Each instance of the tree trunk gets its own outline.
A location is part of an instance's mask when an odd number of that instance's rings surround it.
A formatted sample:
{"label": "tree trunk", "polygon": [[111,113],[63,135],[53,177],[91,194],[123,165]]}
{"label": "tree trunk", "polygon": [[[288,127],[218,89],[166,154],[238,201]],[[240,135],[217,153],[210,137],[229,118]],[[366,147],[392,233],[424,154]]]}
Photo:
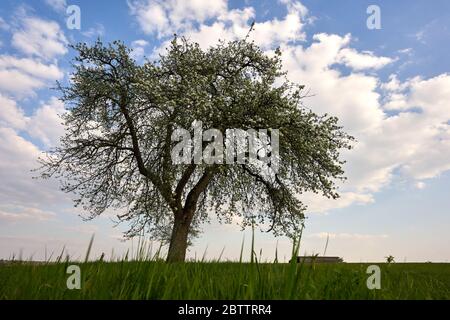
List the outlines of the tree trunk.
{"label": "tree trunk", "polygon": [[186,254],[188,243],[188,237],[191,220],[190,215],[186,212],[181,212],[183,214],[175,215],[175,219],[171,237],[167,259],[167,262],[184,262]]}

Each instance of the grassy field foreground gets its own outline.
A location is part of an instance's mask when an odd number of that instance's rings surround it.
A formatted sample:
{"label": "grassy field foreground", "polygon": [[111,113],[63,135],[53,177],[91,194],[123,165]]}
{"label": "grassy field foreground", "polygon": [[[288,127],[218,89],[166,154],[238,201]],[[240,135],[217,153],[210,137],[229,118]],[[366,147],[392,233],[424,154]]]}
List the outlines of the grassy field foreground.
{"label": "grassy field foreground", "polygon": [[68,266],[75,263],[51,263],[42,265],[22,263],[0,265],[0,299],[450,299],[450,264],[427,263],[419,264],[408,263],[394,264],[378,264],[381,269],[381,290],[369,290],[365,284],[370,275],[366,273],[368,264],[343,263],[339,264],[294,264],[272,263],[193,262],[178,264],[168,264],[156,261],[137,261],[78,263],[81,271],[81,290],[69,290],[65,284],[69,276],[66,272]]}

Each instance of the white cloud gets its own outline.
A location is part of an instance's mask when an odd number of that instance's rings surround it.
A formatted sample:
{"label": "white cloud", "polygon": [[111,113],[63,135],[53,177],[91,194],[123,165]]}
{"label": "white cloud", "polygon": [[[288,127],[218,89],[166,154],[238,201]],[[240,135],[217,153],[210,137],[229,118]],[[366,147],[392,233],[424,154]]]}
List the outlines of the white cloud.
{"label": "white cloud", "polygon": [[[71,204],[70,198],[59,190],[58,181],[52,180],[33,179],[38,173],[32,171],[39,167],[37,160],[41,153],[38,147],[20,135],[19,132],[29,132],[29,134],[36,134],[38,138],[51,141],[58,138],[61,133],[57,131],[56,120],[53,115],[53,109],[48,112],[48,108],[58,108],[57,102],[52,99],[48,104],[43,106],[31,117],[24,116],[22,110],[11,100],[0,96],[0,103],[2,107],[0,111],[0,182],[0,220],[11,222],[44,221],[56,219],[56,213],[61,207]],[[6,122],[5,119],[4,105],[10,104],[15,110]]]}
{"label": "white cloud", "polygon": [[403,90],[404,90],[405,86],[401,84],[399,80],[398,79],[396,74],[393,74],[389,76],[389,82],[385,83],[382,83],[380,87],[385,90],[389,91],[396,92]]}
{"label": "white cloud", "polygon": [[56,181],[51,181],[35,180],[31,178],[36,174],[30,171],[38,167],[37,159],[41,153],[39,149],[33,144],[17,134],[15,130],[8,128],[0,127],[0,182],[0,204],[17,205],[38,208],[47,208],[56,203],[63,202],[68,198],[57,191],[58,187]]}
{"label": "white cloud", "polygon": [[285,69],[289,71],[288,78],[309,88],[313,97],[306,99],[305,103],[318,113],[329,113],[338,116],[344,126],[354,132],[361,132],[374,130],[377,125],[385,116],[378,102],[379,95],[376,91],[378,81],[376,77],[360,73],[351,73],[345,76],[331,66],[338,64],[341,50],[350,44],[350,35],[342,36],[323,34],[317,34],[312,38],[316,41],[306,48],[299,46],[283,46],[283,64]]}
{"label": "white cloud", "polygon": [[43,79],[53,80],[62,78],[63,74],[56,64],[51,64],[47,65],[35,60],[27,58],[22,58],[20,59],[12,56],[4,55],[0,55],[0,69],[15,69],[33,76]]}
{"label": "white cloud", "polygon": [[426,188],[426,184],[424,182],[418,181],[420,182],[416,182],[415,187],[420,190],[424,189]]}
{"label": "white cloud", "polygon": [[[228,10],[225,1],[178,1],[164,2],[156,1],[134,1],[129,3],[131,13],[135,16],[142,30],[148,34],[156,33],[159,38],[169,37],[174,33],[179,33],[187,35],[194,41],[200,44],[204,48],[217,43],[219,39],[226,40],[232,40],[245,37],[249,30],[251,23],[255,18],[255,11],[253,7]],[[286,5],[287,13],[281,20],[276,18],[267,21],[255,23],[254,29],[249,38],[264,48],[272,48],[282,43],[305,40],[306,35],[302,30],[306,22],[311,21],[307,19],[308,10],[298,1],[281,1]],[[206,23],[209,18],[215,18],[214,22]]]}
{"label": "white cloud", "polygon": [[0,221],[12,222],[27,221],[31,220],[44,221],[53,220],[56,216],[56,214],[52,212],[43,210],[37,208],[31,207],[26,207],[18,205],[16,206],[0,206]]}
{"label": "white cloud", "polygon": [[424,29],[419,31],[414,35],[416,39],[416,40],[422,43],[425,43],[424,39],[425,35],[425,31],[427,30]]}
{"label": "white cloud", "polygon": [[398,50],[399,53],[407,55],[412,55],[414,51],[412,48],[406,48]]}
{"label": "white cloud", "polygon": [[[447,123],[450,118],[450,75],[445,74],[429,79],[413,78],[402,82],[393,74],[387,83],[383,83],[374,75],[361,72],[342,75],[334,65],[349,63],[341,57],[349,52],[360,54],[354,49],[350,48],[350,35],[344,36],[319,34],[312,37],[315,41],[308,47],[288,45],[282,47],[284,65],[291,80],[306,85],[311,91],[312,97],[305,99],[304,103],[316,112],[337,115],[345,129],[357,139],[354,150],[342,153],[347,161],[344,167],[348,181],[341,185],[342,200],[334,201],[323,199],[311,199],[309,195],[302,196],[310,206],[310,212],[326,212],[333,208],[341,208],[354,203],[372,203],[373,193],[390,184],[395,174],[415,180],[432,178],[450,169],[450,127]],[[400,110],[398,115],[388,116],[384,110]],[[376,66],[375,62],[368,64],[358,64],[359,67]],[[380,61],[375,55],[371,54],[375,61]],[[384,96],[377,90],[382,88]]]}
{"label": "white cloud", "polygon": [[22,28],[13,32],[12,41],[12,46],[29,56],[34,56],[46,59],[52,59],[59,55],[63,55],[67,53],[67,39],[57,23],[53,21],[49,21],[34,17],[25,17],[22,21]]}
{"label": "white cloud", "polygon": [[359,193],[353,192],[340,192],[340,198],[336,200],[324,198],[323,196],[317,194],[311,193],[303,194],[299,196],[302,201],[308,205],[308,213],[328,213],[331,209],[343,208],[347,207],[352,204],[358,204],[362,205],[369,204],[374,202],[373,196],[370,194]]}
{"label": "white cloud", "polygon": [[389,96],[384,108],[389,109],[395,109],[400,112],[397,116],[387,119],[384,123],[384,131],[380,139],[384,139],[385,148],[395,148],[400,162],[398,166],[403,174],[418,180],[432,178],[450,169],[450,127],[447,123],[450,119],[450,74],[443,74],[429,79],[416,77],[401,83],[392,75],[390,82],[384,86],[393,91]]}
{"label": "white cloud", "polygon": [[23,110],[17,105],[16,101],[13,100],[0,94],[0,127],[8,127],[16,129],[25,129],[27,121],[27,119],[24,114]]}
{"label": "white cloud", "polygon": [[374,69],[376,70],[382,68],[387,65],[393,62],[394,59],[387,57],[379,57],[374,55],[374,53],[369,51],[359,52],[357,50],[350,48],[345,48],[340,51],[339,57],[342,62],[347,66],[357,71],[367,69]]}
{"label": "white cloud", "polygon": [[141,39],[139,40],[133,41],[131,47],[133,51],[132,50],[131,57],[134,59],[139,61],[140,60],[144,57],[145,53],[145,48],[150,44],[146,41]]}
{"label": "white cloud", "polygon": [[144,47],[149,45],[149,42],[145,40],[140,39],[140,40],[133,41],[132,44],[133,47],[138,47],[136,46]]}
{"label": "white cloud", "polygon": [[49,102],[40,106],[31,116],[26,116],[22,108],[12,99],[0,94],[0,182],[0,221],[13,222],[42,221],[53,220],[56,216],[50,208],[57,206],[70,204],[70,199],[59,191],[59,186],[55,180],[37,180],[32,178],[38,174],[31,171],[39,167],[37,160],[41,153],[38,147],[20,135],[20,133],[27,133],[31,136],[41,140],[46,145],[55,145],[58,138],[62,133],[61,121],[56,114],[64,112],[63,104],[55,98],[51,98]]}
{"label": "white cloud", "polygon": [[[251,23],[255,17],[255,10],[250,7],[242,9],[234,9],[220,15],[212,25],[202,24],[197,28],[189,29],[186,33],[191,40],[200,44],[201,47],[206,48],[217,43],[219,39],[230,41],[230,40],[241,39],[245,37],[249,31]],[[255,43],[265,49],[273,48],[281,44],[297,41],[301,41],[305,40],[305,34],[302,30],[304,26],[303,20],[307,12],[296,6],[289,6],[286,16],[280,20],[276,18],[263,22],[259,22],[255,23],[253,31],[249,34],[249,39],[255,41]]]}
{"label": "white cloud", "polygon": [[54,97],[52,97],[48,103],[44,104],[37,109],[31,118],[27,129],[28,133],[33,137],[40,139],[45,145],[49,146],[53,146],[57,145],[59,138],[64,134],[64,128],[62,124],[61,125],[62,120],[60,116],[65,112],[64,105],[61,101]]}
{"label": "white cloud", "polygon": [[36,90],[49,86],[49,82],[61,79],[64,75],[63,73],[56,64],[45,64],[35,59],[27,58],[19,58],[8,55],[0,55],[0,91],[12,94],[18,97],[25,97],[30,95],[34,95]]}
{"label": "white cloud", "polygon": [[426,80],[418,78],[414,78],[409,84],[410,88],[410,104],[423,107],[425,114],[429,116],[433,120],[443,119],[446,122],[450,116],[449,100],[450,94],[450,74],[442,74],[440,75]]}
{"label": "white cloud", "polygon": [[10,29],[10,25],[1,17],[0,18],[0,30],[7,31]]}
{"label": "white cloud", "polygon": [[302,31],[308,10],[299,2],[288,2],[287,8],[288,10],[287,15],[281,20],[275,19],[259,23],[255,23],[254,31],[250,36],[256,43],[264,48],[270,48],[281,43],[296,41],[304,41],[307,35]]}
{"label": "white cloud", "polygon": [[399,81],[396,74],[391,74],[389,77],[389,81],[385,83],[381,83],[380,88],[385,91],[385,95],[383,109],[388,110],[405,110],[409,107],[406,99],[406,95],[402,93],[407,89],[409,85],[408,81],[403,83]]}
{"label": "white cloud", "polygon": [[103,24],[99,23],[98,23],[93,27],[90,28],[86,31],[81,33],[85,36],[89,38],[100,37],[102,37],[105,33],[105,28]]}
{"label": "white cloud", "polygon": [[155,1],[148,1],[139,0],[128,2],[131,14],[136,16],[139,25],[144,32],[148,34],[156,33],[160,37],[170,35],[178,30],[189,28],[193,23],[197,22],[201,23],[208,19],[219,16],[221,13],[225,12],[227,8],[227,4],[225,0],[214,0],[204,1],[200,0],[186,1],[181,0]]}
{"label": "white cloud", "polygon": [[166,34],[169,22],[165,12],[161,5],[149,3],[146,5],[142,2],[129,2],[130,7],[132,14],[136,15],[138,23],[143,31],[147,34],[151,34],[155,32],[161,37],[162,35]]}
{"label": "white cloud", "polygon": [[326,238],[333,239],[358,240],[377,239],[385,239],[389,238],[389,236],[385,234],[370,234],[348,233],[337,233],[319,232],[321,233],[316,233],[306,236],[309,238],[328,239]]}
{"label": "white cloud", "polygon": [[45,0],[47,5],[48,5],[54,9],[55,11],[60,12],[64,12],[67,6],[67,4],[66,0]]}
{"label": "white cloud", "polygon": [[409,107],[406,101],[406,99],[405,95],[398,93],[392,93],[387,97],[388,101],[383,105],[383,109],[388,110],[404,110],[408,108]]}
{"label": "white cloud", "polygon": [[45,82],[40,79],[38,79],[27,74],[23,73],[16,69],[4,70],[0,69],[0,90],[7,92],[12,93],[20,97],[22,97],[34,94],[35,90],[41,88],[45,86]]}
{"label": "white cloud", "polygon": [[48,147],[57,145],[60,136],[62,136],[64,129],[60,115],[62,115],[65,111],[64,105],[61,101],[54,97],[51,98],[48,103],[42,105],[34,111],[34,114],[30,116],[25,116],[23,109],[19,107],[15,101],[9,98],[0,95],[0,128],[9,129],[13,129],[19,132],[26,132],[32,137],[40,140],[45,145]]}

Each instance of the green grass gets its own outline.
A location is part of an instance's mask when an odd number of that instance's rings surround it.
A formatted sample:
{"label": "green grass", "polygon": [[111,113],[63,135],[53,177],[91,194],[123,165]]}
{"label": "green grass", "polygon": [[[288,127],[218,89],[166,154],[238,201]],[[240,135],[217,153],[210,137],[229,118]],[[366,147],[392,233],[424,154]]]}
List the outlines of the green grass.
{"label": "green grass", "polygon": [[65,268],[72,263],[50,263],[42,265],[19,263],[0,265],[0,299],[450,299],[450,264],[427,263],[419,264],[378,264],[381,268],[381,290],[369,290],[366,286],[368,264],[293,264],[271,263],[192,262],[176,264],[167,264],[162,261],[139,261],[99,262],[78,263],[81,269],[81,290],[69,290],[66,286],[68,275]]}
{"label": "green grass", "polygon": [[[381,289],[369,290],[366,283],[369,276],[366,268],[371,264],[355,263],[321,264],[291,263],[278,263],[277,248],[274,263],[261,263],[254,250],[254,240],[253,236],[250,251],[250,263],[243,262],[244,250],[244,240],[242,244],[239,262],[220,262],[220,258],[215,261],[205,261],[205,253],[201,261],[181,263],[165,263],[162,258],[161,247],[153,254],[151,244],[139,238],[138,249],[129,262],[129,253],[119,260],[108,262],[104,261],[88,262],[94,238],[92,236],[83,262],[70,262],[69,257],[63,262],[64,249],[54,262],[40,264],[29,262],[11,262],[0,265],[0,299],[184,299],[235,299],[239,300],[254,299],[379,299],[450,299],[450,264],[438,263],[405,263],[377,264],[381,269]],[[67,269],[69,265],[78,265],[81,270],[81,290],[68,290],[67,285]],[[301,235],[293,244],[292,255],[298,257]]]}

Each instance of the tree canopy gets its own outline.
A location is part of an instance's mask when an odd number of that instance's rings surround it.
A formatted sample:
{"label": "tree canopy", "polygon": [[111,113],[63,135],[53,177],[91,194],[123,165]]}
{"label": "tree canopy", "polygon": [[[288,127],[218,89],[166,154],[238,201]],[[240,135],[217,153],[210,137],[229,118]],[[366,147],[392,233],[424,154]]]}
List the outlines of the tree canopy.
{"label": "tree canopy", "polygon": [[[205,50],[185,39],[175,36],[170,46],[158,61],[147,61],[141,65],[132,59],[130,49],[118,41],[105,45],[99,41],[90,46],[83,43],[74,46],[77,55],[74,61],[72,78],[67,86],[59,86],[67,110],[63,117],[66,131],[58,146],[41,159],[44,177],[56,176],[61,179],[63,191],[77,194],[76,204],[89,212],[88,219],[96,217],[109,208],[119,209],[119,220],[129,222],[128,237],[145,232],[153,238],[169,242],[168,261],[184,261],[189,238],[197,235],[201,224],[214,214],[223,222],[230,222],[233,217],[240,217],[243,226],[259,225],[277,235],[294,236],[302,225],[306,207],[301,201],[301,195],[306,192],[314,192],[330,198],[337,198],[336,181],[344,178],[339,150],[351,147],[352,138],[342,130],[336,117],[316,114],[303,105],[305,94],[304,86],[289,82],[282,71],[281,51],[277,49],[269,55],[247,39],[224,42]],[[220,163],[174,163],[171,153],[177,143],[172,136],[176,128],[184,128],[192,132],[195,121],[201,121],[203,129],[216,128],[226,136],[227,129],[276,129],[279,133],[279,148],[276,171],[269,165],[263,170],[250,161],[232,164]]]}

